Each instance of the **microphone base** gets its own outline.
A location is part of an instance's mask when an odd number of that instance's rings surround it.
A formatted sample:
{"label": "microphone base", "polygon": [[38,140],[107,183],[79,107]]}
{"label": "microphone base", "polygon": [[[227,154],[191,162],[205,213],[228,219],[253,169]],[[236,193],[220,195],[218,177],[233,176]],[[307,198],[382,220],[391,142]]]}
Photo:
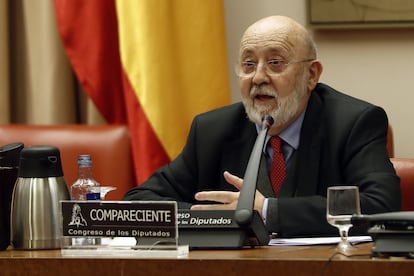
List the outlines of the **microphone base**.
{"label": "microphone base", "polygon": [[195,210],[178,210],[178,239],[180,245],[189,245],[189,249],[238,249],[247,246],[251,247],[268,245],[269,239],[269,235],[258,212],[254,210],[252,221],[247,225],[238,225],[235,219],[235,210],[229,210],[207,211]]}
{"label": "microphone base", "polygon": [[397,257],[401,257],[413,259],[414,257],[414,235],[413,231],[388,231],[386,230],[375,233],[372,230],[368,233],[373,237],[374,243],[372,250],[372,256],[382,258]]}
{"label": "microphone base", "polygon": [[371,227],[368,230],[368,234],[372,237],[374,244],[372,248],[372,256],[380,258],[399,257],[414,259],[414,211],[402,211],[400,212],[393,212],[354,216],[351,220],[354,225],[366,225]]}

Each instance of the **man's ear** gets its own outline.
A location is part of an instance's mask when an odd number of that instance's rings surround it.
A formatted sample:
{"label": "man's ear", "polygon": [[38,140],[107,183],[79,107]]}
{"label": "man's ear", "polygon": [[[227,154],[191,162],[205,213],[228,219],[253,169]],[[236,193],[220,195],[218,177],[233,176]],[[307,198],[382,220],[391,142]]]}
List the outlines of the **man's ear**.
{"label": "man's ear", "polygon": [[311,91],[314,89],[318,82],[323,70],[323,67],[320,61],[316,60],[314,62],[313,60],[309,68],[309,69],[308,90]]}

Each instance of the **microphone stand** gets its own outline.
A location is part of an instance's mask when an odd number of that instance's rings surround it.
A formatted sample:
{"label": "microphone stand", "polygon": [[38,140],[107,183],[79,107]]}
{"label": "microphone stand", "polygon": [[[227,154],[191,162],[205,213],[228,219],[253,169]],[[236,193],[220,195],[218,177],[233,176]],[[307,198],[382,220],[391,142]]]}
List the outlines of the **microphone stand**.
{"label": "microphone stand", "polygon": [[262,122],[261,130],[259,133],[253,148],[245,173],[243,180],[243,185],[241,190],[235,215],[236,220],[238,224],[243,225],[247,225],[252,222],[254,209],[254,204],[255,194],[258,178],[258,173],[263,150],[264,145],[266,137],[268,130],[273,123],[273,118],[267,115],[263,117]]}

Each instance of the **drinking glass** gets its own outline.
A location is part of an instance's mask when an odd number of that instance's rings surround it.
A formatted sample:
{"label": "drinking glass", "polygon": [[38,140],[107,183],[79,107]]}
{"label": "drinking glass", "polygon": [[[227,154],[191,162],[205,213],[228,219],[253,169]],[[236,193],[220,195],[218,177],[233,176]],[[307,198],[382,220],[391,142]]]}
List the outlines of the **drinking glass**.
{"label": "drinking glass", "polygon": [[357,186],[334,186],[328,187],[327,194],[327,221],[333,226],[339,229],[339,233],[341,239],[336,248],[339,251],[343,253],[347,253],[351,250],[356,249],[348,242],[348,235],[349,229],[353,226],[351,221],[352,215],[360,215],[360,206],[359,191]]}

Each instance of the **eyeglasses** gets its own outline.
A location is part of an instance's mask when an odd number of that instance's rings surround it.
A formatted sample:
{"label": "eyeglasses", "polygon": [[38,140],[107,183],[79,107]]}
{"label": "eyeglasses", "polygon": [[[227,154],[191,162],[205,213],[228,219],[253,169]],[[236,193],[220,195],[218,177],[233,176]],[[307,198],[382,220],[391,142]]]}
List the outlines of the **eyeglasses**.
{"label": "eyeglasses", "polygon": [[[308,62],[314,61],[316,59],[308,59],[297,61],[293,61],[287,62],[283,60],[277,59],[273,59],[268,61],[262,65],[265,71],[268,76],[276,76],[283,72],[286,68],[288,66],[292,64]],[[258,63],[250,61],[246,61],[240,63],[236,65],[235,69],[238,76],[244,78],[250,78],[254,76],[257,70]]]}

